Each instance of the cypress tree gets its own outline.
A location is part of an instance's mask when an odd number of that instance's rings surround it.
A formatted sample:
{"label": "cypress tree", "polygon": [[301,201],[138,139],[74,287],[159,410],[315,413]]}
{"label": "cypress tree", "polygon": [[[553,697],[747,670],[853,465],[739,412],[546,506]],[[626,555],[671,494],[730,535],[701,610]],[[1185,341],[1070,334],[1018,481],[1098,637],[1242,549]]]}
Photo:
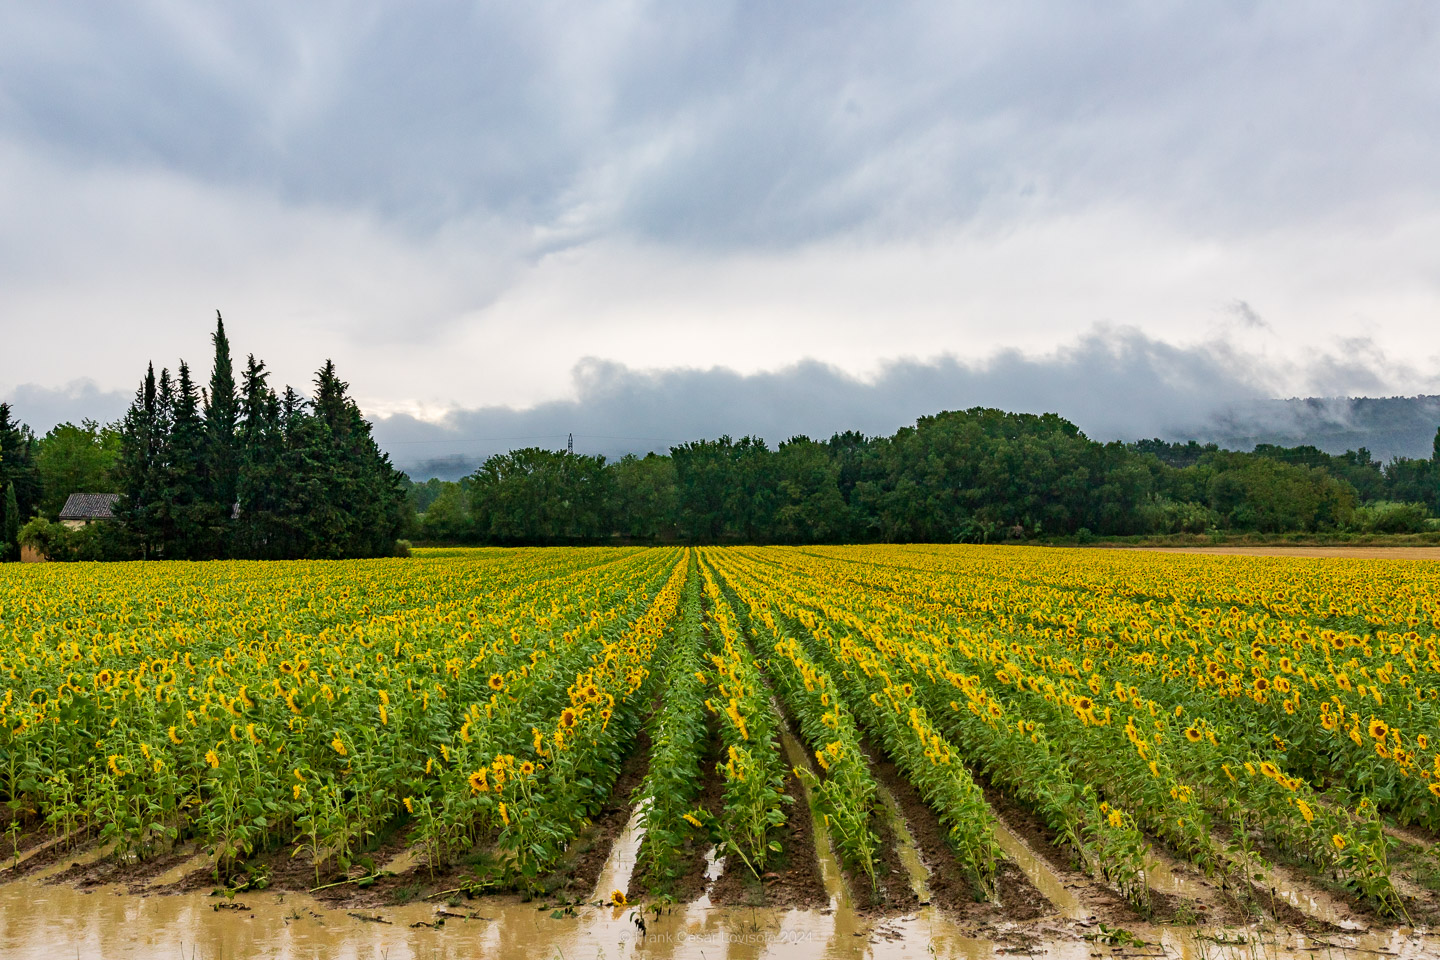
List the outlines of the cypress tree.
{"label": "cypress tree", "polygon": [[18,560],[20,555],[18,542],[20,510],[18,504],[15,485],[12,481],[6,485],[3,512],[3,532],[0,532],[0,561]]}
{"label": "cypress tree", "polygon": [[166,466],[164,499],[169,508],[172,526],[167,555],[173,559],[198,559],[215,556],[219,519],[217,505],[208,498],[209,476],[205,460],[206,446],[205,425],[200,412],[198,393],[187,364],[181,361],[172,399]]}
{"label": "cypress tree", "polygon": [[391,551],[400,529],[403,494],[400,489],[400,475],[374,441],[370,425],[348,393],[348,384],[339,379],[332,361],[327,361],[317,374],[314,416],[322,424],[328,447],[322,457],[328,476],[326,491],[339,533],[338,548],[340,556],[360,557],[385,556]]}
{"label": "cypress tree", "polygon": [[35,439],[29,428],[14,418],[9,403],[0,403],[0,490],[7,484],[14,484],[18,507],[18,516],[28,517],[38,506],[42,494],[38,468],[34,463]]}
{"label": "cypress tree", "polygon": [[[223,319],[217,310],[217,324],[212,339],[214,358],[209,386],[204,395],[205,451],[204,461],[208,475],[208,488],[204,494],[215,506],[221,531],[227,530],[233,506],[237,500],[239,453],[237,446],[238,401],[229,344],[223,325]],[[218,555],[226,552],[223,534],[213,550]]]}
{"label": "cypress tree", "polygon": [[158,400],[156,377],[151,363],[120,426],[120,453],[116,472],[121,495],[113,511],[116,518],[123,523],[139,546],[142,558],[148,557],[160,547],[159,513],[160,507],[156,497],[159,479],[161,440],[159,435]]}
{"label": "cypress tree", "polygon": [[253,354],[248,357],[240,393],[239,462],[236,495],[240,511],[236,528],[233,555],[256,559],[275,559],[283,556],[283,536],[277,524],[280,487],[279,473],[284,441],[279,400],[268,385],[268,376],[263,363],[256,360]]}

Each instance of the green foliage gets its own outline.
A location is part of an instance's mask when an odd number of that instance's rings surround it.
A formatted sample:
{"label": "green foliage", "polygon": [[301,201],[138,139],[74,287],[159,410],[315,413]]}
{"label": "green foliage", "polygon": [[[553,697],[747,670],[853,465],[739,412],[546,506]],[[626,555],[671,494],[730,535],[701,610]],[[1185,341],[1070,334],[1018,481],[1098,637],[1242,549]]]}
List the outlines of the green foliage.
{"label": "green foliage", "polygon": [[18,503],[15,491],[15,484],[11,482],[5,486],[3,506],[3,517],[0,517],[0,561],[18,560],[19,552],[19,534],[20,528]]}
{"label": "green foliage", "polygon": [[134,559],[137,555],[136,546],[122,525],[111,521],[92,522],[74,530],[40,516],[36,516],[19,529],[18,538],[20,545],[35,551],[50,561],[109,561]]}
{"label": "green foliage", "polygon": [[1266,533],[1300,530],[1333,529],[1351,521],[1357,498],[1353,487],[1318,468],[1294,466],[1264,456],[1239,460],[1232,454],[1230,468],[1213,474],[1207,486],[1210,505],[1229,527]]}
{"label": "green foliage", "polygon": [[41,496],[41,480],[34,461],[36,442],[29,428],[13,418],[9,403],[0,403],[0,492],[8,485],[13,485],[17,504],[16,516],[20,523],[33,514],[38,507]]}
{"label": "green foliage", "polygon": [[605,458],[550,451],[539,448],[525,448],[489,457],[475,475],[471,506],[476,529],[485,539],[505,543],[567,543],[593,541],[609,535],[607,507],[611,497],[611,476],[605,471]]}
{"label": "green foliage", "polygon": [[94,420],[83,420],[80,426],[66,422],[53,427],[36,445],[35,462],[43,491],[38,507],[39,511],[52,520],[56,518],[71,493],[118,493],[115,476],[120,450],[120,435],[114,427],[102,427]]}
{"label": "green foliage", "polygon": [[1390,501],[1376,501],[1357,507],[1349,524],[1352,529],[1368,533],[1417,533],[1426,529],[1429,516],[1424,503],[1402,503]]}
{"label": "green foliage", "polygon": [[151,367],[119,429],[121,440],[117,477],[122,496],[115,512],[135,540],[141,555],[180,559],[203,559],[229,556],[258,559],[372,557],[393,556],[401,525],[400,477],[372,439],[370,428],[329,361],[317,374],[313,403],[289,388],[279,397],[269,386],[264,364],[249,356],[238,397],[230,369],[229,347],[222,325],[217,323],[215,368],[203,410],[187,365],[182,362],[175,382],[164,369],[157,383]]}

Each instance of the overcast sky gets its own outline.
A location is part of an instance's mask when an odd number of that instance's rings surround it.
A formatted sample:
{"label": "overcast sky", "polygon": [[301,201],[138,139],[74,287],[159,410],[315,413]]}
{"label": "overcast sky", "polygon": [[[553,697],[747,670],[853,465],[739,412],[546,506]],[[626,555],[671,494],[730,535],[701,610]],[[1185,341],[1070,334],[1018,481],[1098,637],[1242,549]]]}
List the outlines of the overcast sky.
{"label": "overcast sky", "polygon": [[41,431],[57,419],[118,415],[148,361],[208,368],[208,335],[220,308],[238,353],[254,352],[297,386],[329,356],[393,445],[468,435],[499,408],[610,413],[595,430],[686,438],[741,432],[762,412],[777,432],[816,432],[846,416],[877,433],[941,408],[984,404],[1059,410],[1093,433],[1141,434],[1239,396],[1440,393],[1440,9],[1426,3],[825,3],[0,3],[0,394]]}

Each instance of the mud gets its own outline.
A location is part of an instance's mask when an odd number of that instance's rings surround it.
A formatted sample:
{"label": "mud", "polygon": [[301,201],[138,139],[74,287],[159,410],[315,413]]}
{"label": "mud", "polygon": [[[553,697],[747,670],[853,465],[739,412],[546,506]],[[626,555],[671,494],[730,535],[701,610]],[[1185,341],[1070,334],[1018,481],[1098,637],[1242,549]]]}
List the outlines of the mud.
{"label": "mud", "polygon": [[780,832],[781,851],[759,880],[738,857],[727,857],[725,870],[710,890],[711,901],[718,905],[726,905],[788,909],[829,909],[830,899],[819,865],[810,815],[803,788],[793,773],[787,773],[783,790],[794,801],[786,805],[787,820]]}
{"label": "mud", "polygon": [[883,785],[877,784],[877,808],[874,821],[880,844],[876,850],[875,881],[872,887],[867,877],[847,874],[858,908],[868,914],[908,912],[930,904],[929,874],[898,804]]}
{"label": "mud", "polygon": [[[713,716],[707,715],[707,750],[702,758],[700,767],[701,787],[696,804],[697,808],[718,817],[722,809],[724,783],[716,768],[724,752],[719,741],[718,726]],[[687,842],[688,868],[665,892],[676,902],[687,902],[696,898],[708,887],[711,881],[706,879],[706,872],[711,860],[707,860],[706,850],[711,846],[703,837],[696,836]],[[649,876],[632,875],[628,896],[632,899],[640,898],[650,889],[651,883]]]}
{"label": "mud", "polygon": [[227,899],[196,894],[135,898],[110,885],[85,891],[26,879],[0,886],[0,955],[10,960],[54,960],[58,958],[243,957],[367,958],[456,960],[480,956],[517,960],[524,958],[588,957],[747,960],[762,957],[847,960],[950,956],[989,960],[1020,955],[1068,960],[1089,960],[1093,957],[1165,957],[1180,960],[1291,960],[1320,957],[1336,960],[1373,960],[1378,956],[1409,960],[1440,955],[1440,938],[1403,929],[1358,933],[1309,934],[1281,929],[1129,925],[1122,929],[1086,920],[1060,927],[1041,920],[982,937],[933,908],[909,915],[868,918],[846,911],[758,908],[708,908],[693,904],[643,914],[634,908],[582,906],[561,917],[510,897],[485,898],[458,909],[421,903],[373,909],[335,908],[302,894],[268,891]]}
{"label": "mud", "polygon": [[[642,730],[625,761],[608,799],[592,820],[592,825],[572,842],[561,866],[545,885],[557,893],[576,898],[587,897],[592,893],[615,842],[630,822],[634,807],[632,795],[643,780],[648,767],[651,743],[648,733]],[[629,863],[633,867],[633,851]]]}

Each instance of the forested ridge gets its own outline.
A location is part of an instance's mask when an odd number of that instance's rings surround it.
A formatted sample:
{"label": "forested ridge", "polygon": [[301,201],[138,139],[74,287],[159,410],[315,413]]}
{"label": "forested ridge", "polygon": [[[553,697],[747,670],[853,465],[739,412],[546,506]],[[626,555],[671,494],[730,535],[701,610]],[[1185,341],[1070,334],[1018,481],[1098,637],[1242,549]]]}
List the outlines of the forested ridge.
{"label": "forested ridge", "polygon": [[[1312,446],[1259,445],[1245,453],[1193,441],[1095,442],[1058,414],[1018,414],[980,407],[927,416],[887,437],[841,432],[824,441],[795,436],[773,448],[757,437],[694,440],[661,454],[615,459],[530,447],[492,456],[461,481],[412,482],[393,468],[331,362],[317,371],[312,396],[271,387],[265,365],[250,355],[237,381],[222,320],[217,320],[210,382],[198,386],[187,366],[146,372],[127,415],[115,425],[61,424],[39,439],[0,403],[0,556],[17,559],[22,541],[55,559],[364,557],[391,554],[401,537],[437,542],[531,544],[675,541],[688,543],[963,542],[1160,534],[1340,532],[1411,533],[1440,528],[1440,429],[1430,458],[1375,459],[1365,448],[1333,456]],[[119,493],[114,522],[67,531],[53,522],[70,492]]]}

